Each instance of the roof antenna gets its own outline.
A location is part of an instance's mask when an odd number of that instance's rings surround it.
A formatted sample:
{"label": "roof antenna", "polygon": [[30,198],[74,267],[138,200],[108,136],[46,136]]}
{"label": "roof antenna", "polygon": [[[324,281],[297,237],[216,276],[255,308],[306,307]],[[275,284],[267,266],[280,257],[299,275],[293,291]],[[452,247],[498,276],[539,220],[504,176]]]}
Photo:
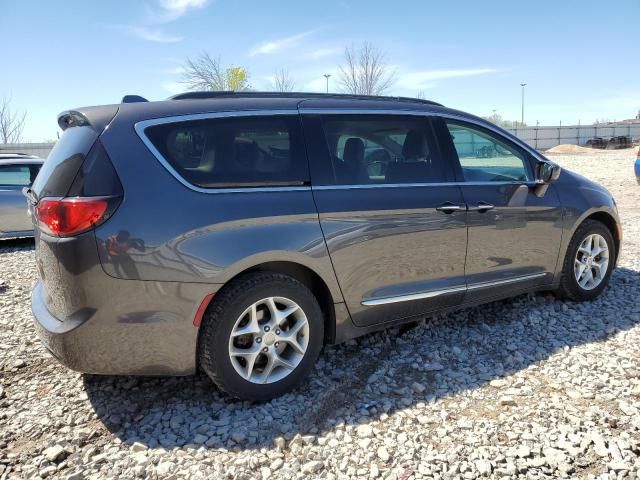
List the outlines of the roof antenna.
{"label": "roof antenna", "polygon": [[122,100],[122,103],[134,103],[143,102],[147,102],[149,101],[145,98],[141,96],[137,95],[125,95]]}

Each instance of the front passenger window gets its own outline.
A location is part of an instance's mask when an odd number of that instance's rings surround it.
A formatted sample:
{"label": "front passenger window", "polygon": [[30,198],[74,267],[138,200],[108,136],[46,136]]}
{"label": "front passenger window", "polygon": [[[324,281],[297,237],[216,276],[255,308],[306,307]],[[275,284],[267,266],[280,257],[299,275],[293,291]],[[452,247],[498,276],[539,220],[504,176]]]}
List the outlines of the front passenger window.
{"label": "front passenger window", "polygon": [[426,119],[421,117],[386,115],[328,115],[323,118],[323,127],[337,185],[382,185],[434,183],[449,181],[449,171],[438,151],[434,148],[429,125]]}
{"label": "front passenger window", "polygon": [[528,181],[530,176],[524,155],[517,150],[486,131],[453,122],[447,121],[447,126],[461,165],[465,181]]}

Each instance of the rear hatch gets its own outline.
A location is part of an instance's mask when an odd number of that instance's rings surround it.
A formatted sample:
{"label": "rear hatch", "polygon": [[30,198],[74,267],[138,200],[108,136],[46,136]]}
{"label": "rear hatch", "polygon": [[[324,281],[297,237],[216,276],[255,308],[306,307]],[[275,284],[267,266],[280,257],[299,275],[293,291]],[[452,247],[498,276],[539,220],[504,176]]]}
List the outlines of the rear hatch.
{"label": "rear hatch", "polygon": [[117,112],[117,106],[90,108],[62,113],[57,120],[64,132],[49,155],[30,189],[26,190],[35,227],[36,259],[40,275],[44,286],[47,309],[61,321],[86,309],[86,289],[91,287],[82,283],[82,274],[99,263],[94,228],[108,220],[120,203],[123,195],[122,186],[111,162],[99,139],[100,135]]}

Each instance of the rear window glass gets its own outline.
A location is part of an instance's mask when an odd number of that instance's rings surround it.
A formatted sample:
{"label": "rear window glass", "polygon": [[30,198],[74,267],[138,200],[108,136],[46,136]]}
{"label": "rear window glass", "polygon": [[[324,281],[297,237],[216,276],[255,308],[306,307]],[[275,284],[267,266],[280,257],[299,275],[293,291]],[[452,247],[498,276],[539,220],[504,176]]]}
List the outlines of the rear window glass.
{"label": "rear window glass", "polygon": [[33,184],[32,190],[39,199],[46,196],[65,196],[77,174],[79,169],[83,162],[85,157],[98,137],[95,131],[89,126],[68,128],[59,139],[45,161]]}
{"label": "rear window glass", "polygon": [[0,166],[0,186],[13,187],[19,187],[31,185],[31,171],[28,165],[9,165],[7,166]]}
{"label": "rear window glass", "polygon": [[244,117],[208,119],[164,124],[148,127],[144,132],[161,157],[187,182],[203,188],[302,185],[308,183],[308,168],[297,116],[269,116],[265,117]]}

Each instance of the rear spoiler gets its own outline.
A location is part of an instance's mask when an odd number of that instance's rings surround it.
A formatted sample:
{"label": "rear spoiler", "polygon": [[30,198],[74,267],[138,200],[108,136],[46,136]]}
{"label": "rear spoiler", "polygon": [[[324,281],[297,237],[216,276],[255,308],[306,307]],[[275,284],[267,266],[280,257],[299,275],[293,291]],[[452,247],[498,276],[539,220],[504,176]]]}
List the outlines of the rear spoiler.
{"label": "rear spoiler", "polygon": [[63,131],[71,127],[86,126],[90,126],[99,134],[102,132],[115,116],[118,111],[119,105],[104,105],[106,106],[84,107],[77,109],[65,111],[59,114],[57,120],[59,126]]}

